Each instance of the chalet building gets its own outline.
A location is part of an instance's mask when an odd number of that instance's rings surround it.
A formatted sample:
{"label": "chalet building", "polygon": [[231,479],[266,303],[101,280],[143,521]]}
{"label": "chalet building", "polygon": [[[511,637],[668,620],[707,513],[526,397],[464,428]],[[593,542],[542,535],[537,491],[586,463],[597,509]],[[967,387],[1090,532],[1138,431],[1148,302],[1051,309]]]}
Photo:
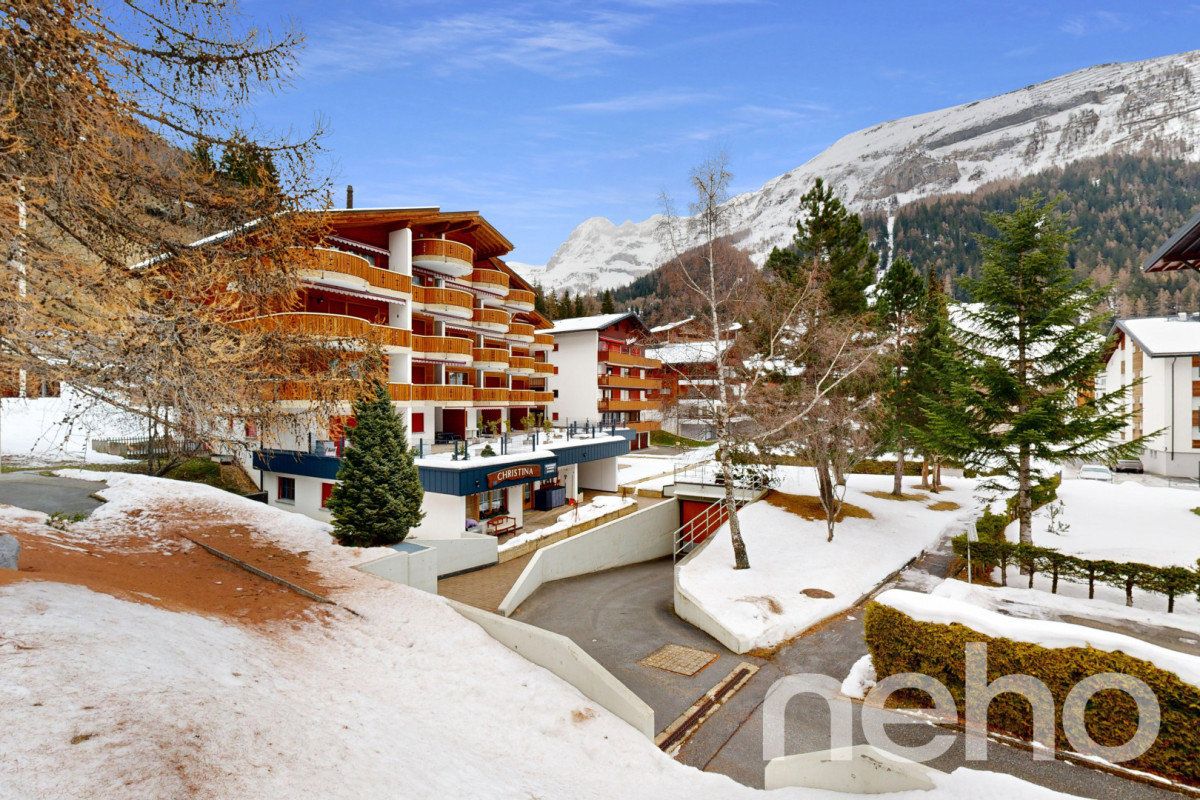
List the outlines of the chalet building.
{"label": "chalet building", "polygon": [[724,332],[720,340],[714,340],[710,326],[700,319],[689,317],[683,320],[665,324],[651,329],[655,344],[647,347],[646,355],[661,362],[661,367],[651,375],[660,380],[661,419],[664,429],[685,437],[704,440],[713,438],[712,405],[716,397],[717,362],[733,357],[731,346],[739,326],[735,324]]}
{"label": "chalet building", "polygon": [[659,419],[661,381],[650,375],[661,368],[661,363],[645,355],[643,346],[650,332],[635,313],[625,312],[559,320],[547,331],[555,343],[548,359],[557,371],[549,376],[548,385],[553,395],[549,408],[552,419],[556,425],[598,423],[602,426],[628,429],[635,433],[632,446],[635,450],[649,445],[649,432],[662,428]]}
{"label": "chalet building", "polygon": [[[425,490],[425,520],[411,533],[415,540],[440,542],[439,571],[495,562],[496,545],[487,521],[503,517],[505,532],[522,528],[523,512],[538,502],[561,505],[587,489],[616,490],[616,457],[627,452],[635,432],[610,428],[585,435],[525,431],[545,419],[553,398],[549,384],[556,370],[548,357],[557,342],[546,331],[551,323],[534,309],[533,289],[501,260],[513,245],[477,212],[444,212],[436,208],[339,209],[328,214],[330,233],[320,247],[306,250],[301,309],[240,319],[237,325],[278,327],[320,338],[371,334],[381,341],[387,357],[388,387],[395,408],[405,419]],[[348,402],[342,415],[330,420],[328,428],[246,432],[258,440],[248,464],[271,503],[323,520],[352,419]],[[281,402],[304,407],[304,386],[279,386]],[[482,456],[483,444],[491,444],[496,456]]]}
{"label": "chalet building", "polygon": [[1096,381],[1096,392],[1115,391],[1127,386],[1125,402],[1131,414],[1130,423],[1120,436],[1124,440],[1150,435],[1141,457],[1145,469],[1156,474],[1194,478],[1200,475],[1200,315],[1179,314],[1175,316],[1119,320],[1114,326],[1113,339],[1105,368]]}

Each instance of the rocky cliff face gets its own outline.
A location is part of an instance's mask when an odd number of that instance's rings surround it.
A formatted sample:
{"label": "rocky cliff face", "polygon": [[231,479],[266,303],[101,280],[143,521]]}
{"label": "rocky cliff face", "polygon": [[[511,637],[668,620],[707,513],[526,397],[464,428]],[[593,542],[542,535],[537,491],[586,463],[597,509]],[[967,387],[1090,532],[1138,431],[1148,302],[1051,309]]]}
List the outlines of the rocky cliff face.
{"label": "rocky cliff face", "polygon": [[[834,186],[851,208],[861,211],[886,209],[932,195],[971,192],[984,183],[1034,174],[1053,167],[1111,152],[1145,152],[1200,161],[1200,50],[1146,61],[1096,66],[985,100],[892,121],[847,135],[804,165],[768,182],[758,190],[729,200],[732,234],[760,265],[772,248],[790,241],[801,196],[818,176]],[[659,217],[617,225],[602,216],[581,222],[536,277],[544,285],[586,292],[625,285],[659,265],[665,254],[656,234]]]}

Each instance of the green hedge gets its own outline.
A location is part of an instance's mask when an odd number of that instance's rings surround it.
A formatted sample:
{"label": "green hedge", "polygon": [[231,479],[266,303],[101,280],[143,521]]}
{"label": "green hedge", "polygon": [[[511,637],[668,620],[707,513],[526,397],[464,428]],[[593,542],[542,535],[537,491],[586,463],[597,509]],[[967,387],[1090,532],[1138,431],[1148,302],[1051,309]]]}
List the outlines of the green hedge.
{"label": "green hedge", "polygon": [[[945,625],[915,620],[896,609],[872,602],[865,614],[865,638],[879,679],[903,672],[916,672],[935,678],[949,689],[956,702],[961,720],[965,715],[965,644],[980,641],[988,645],[988,682],[1005,675],[1029,674],[1047,684],[1054,698],[1057,748],[1070,750],[1062,725],[1062,705],[1069,691],[1086,676],[1111,672],[1135,676],[1149,685],[1159,700],[1162,716],[1158,739],[1144,755],[1121,766],[1150,772],[1191,785],[1200,784],[1200,690],[1150,663],[1121,653],[1111,653],[1090,648],[1046,648],[1039,645],[988,636],[958,624]],[[1088,734],[1100,745],[1117,746],[1131,740],[1137,729],[1136,703],[1128,695],[1111,689],[1097,693],[1084,712]],[[1032,737],[1032,713],[1030,703],[1018,694],[998,694],[989,707],[988,726],[1029,741]],[[924,692],[898,692],[894,697],[903,704],[926,707],[930,704]]]}

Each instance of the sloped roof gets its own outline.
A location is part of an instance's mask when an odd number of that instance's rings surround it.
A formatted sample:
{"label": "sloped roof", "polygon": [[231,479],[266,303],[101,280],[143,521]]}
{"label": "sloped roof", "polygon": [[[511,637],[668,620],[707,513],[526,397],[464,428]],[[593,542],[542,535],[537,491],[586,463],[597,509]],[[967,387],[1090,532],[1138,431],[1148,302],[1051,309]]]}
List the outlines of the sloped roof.
{"label": "sloped roof", "polygon": [[550,335],[565,333],[595,330],[601,330],[616,324],[630,317],[634,318],[639,326],[644,328],[644,325],[634,312],[619,312],[610,314],[604,314],[558,320],[554,322],[554,326],[547,331]]}
{"label": "sloped roof", "polygon": [[706,363],[715,361],[719,353],[723,353],[732,343],[727,340],[716,342],[709,340],[670,343],[654,347],[645,348],[646,357],[656,359],[666,364],[683,364]]}
{"label": "sloped roof", "polygon": [[1164,244],[1149,257],[1143,266],[1144,272],[1157,272],[1189,269],[1200,270],[1200,213],[1197,213]]}

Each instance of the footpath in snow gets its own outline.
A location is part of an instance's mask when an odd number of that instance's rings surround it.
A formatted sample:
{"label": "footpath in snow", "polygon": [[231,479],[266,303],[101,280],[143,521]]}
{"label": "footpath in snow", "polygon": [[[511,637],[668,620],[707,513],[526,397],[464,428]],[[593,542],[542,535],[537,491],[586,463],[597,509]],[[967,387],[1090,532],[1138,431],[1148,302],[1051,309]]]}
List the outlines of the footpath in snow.
{"label": "footpath in snow", "polygon": [[[887,499],[867,492],[887,493],[892,487],[892,476],[850,475],[845,502],[868,512],[871,518],[848,516],[836,526],[834,542],[826,542],[825,519],[807,519],[768,499],[749,505],[738,513],[752,568],[735,571],[728,525],[724,526],[678,569],[679,586],[725,628],[754,648],[770,648],[791,638],[815,624],[846,609],[921,552],[934,546],[944,535],[961,533],[964,519],[972,517],[979,504],[974,497],[975,481],[961,478],[947,479],[948,490],[935,495],[912,489],[913,477],[906,481],[905,493],[921,494],[920,499],[903,500]],[[809,468],[781,467],[779,493],[815,497],[817,490],[814,471]],[[930,508],[937,503],[946,511]]]}

